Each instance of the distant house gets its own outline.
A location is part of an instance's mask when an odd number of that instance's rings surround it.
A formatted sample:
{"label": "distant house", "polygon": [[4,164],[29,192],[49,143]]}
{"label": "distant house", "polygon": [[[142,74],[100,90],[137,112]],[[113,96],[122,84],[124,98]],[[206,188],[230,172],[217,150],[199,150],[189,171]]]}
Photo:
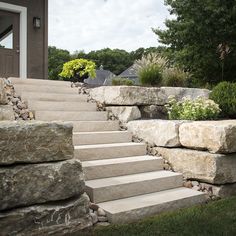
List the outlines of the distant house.
{"label": "distant house", "polygon": [[121,78],[126,78],[130,80],[134,81],[135,84],[139,84],[140,83],[139,80],[137,73],[137,71],[134,67],[134,65],[133,65],[124,71],[119,75],[117,76]]}
{"label": "distant house", "polygon": [[96,70],[96,78],[92,79],[92,78],[85,79],[84,82],[90,85],[97,86],[107,85],[106,82],[108,80],[113,79],[111,78],[115,77],[115,73],[114,75],[111,71],[107,70],[104,70],[102,66],[101,65],[99,70]]}

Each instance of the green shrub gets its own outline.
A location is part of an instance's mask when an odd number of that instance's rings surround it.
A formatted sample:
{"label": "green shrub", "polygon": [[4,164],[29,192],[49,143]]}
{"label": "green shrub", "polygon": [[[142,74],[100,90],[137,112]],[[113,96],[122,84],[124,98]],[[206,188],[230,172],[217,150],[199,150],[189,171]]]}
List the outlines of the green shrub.
{"label": "green shrub", "polygon": [[149,66],[142,68],[138,73],[139,79],[141,84],[144,85],[150,85],[154,86],[157,85],[161,85],[162,79],[162,72],[159,66],[157,65],[149,65]]}
{"label": "green shrub", "polygon": [[175,98],[171,97],[173,98],[170,98],[169,103],[166,107],[168,111],[169,119],[176,120],[213,120],[218,118],[221,111],[218,104],[216,104],[213,100],[202,98],[200,97],[194,100],[188,99],[190,98],[185,98],[184,97],[182,101],[177,102]]}
{"label": "green shrub", "polygon": [[225,82],[221,82],[215,87],[213,89],[210,95],[210,98],[213,100],[217,103],[218,103],[222,111],[222,115],[225,117],[230,118],[236,118],[236,83]]}
{"label": "green shrub", "polygon": [[147,55],[144,55],[141,60],[137,60],[134,65],[134,69],[136,69],[140,80],[140,83],[143,85],[160,85],[162,81],[162,73],[165,67],[167,66],[168,62],[165,58],[156,53],[151,53]]}
{"label": "green shrub", "polygon": [[162,83],[164,86],[173,87],[186,87],[187,85],[187,81],[190,76],[190,74],[176,67],[172,67],[164,69],[162,76],[163,74],[163,79]]}
{"label": "green shrub", "polygon": [[115,77],[112,81],[112,85],[117,86],[125,85],[128,86],[133,86],[135,84],[134,81],[128,79],[122,78],[117,77],[116,79]]}
{"label": "green shrub", "polygon": [[85,78],[89,76],[92,78],[95,78],[96,76],[96,69],[95,71],[96,66],[94,62],[84,59],[76,59],[68,62],[64,63],[62,72],[58,75],[60,76],[67,79],[71,79],[76,78],[83,77]]}

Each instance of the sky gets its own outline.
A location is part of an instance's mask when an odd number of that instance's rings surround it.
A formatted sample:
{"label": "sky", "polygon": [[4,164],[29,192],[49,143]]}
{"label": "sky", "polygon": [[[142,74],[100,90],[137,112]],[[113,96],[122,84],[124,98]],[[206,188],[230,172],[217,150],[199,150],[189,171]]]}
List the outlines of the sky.
{"label": "sky", "polygon": [[167,8],[164,4],[164,0],[49,0],[49,45],[68,50],[72,53],[77,50],[83,50],[86,52],[97,50],[109,47],[113,49],[117,48],[129,51],[135,50],[141,47],[153,47],[158,46],[157,36],[152,32],[151,28],[164,28],[164,20],[169,17],[169,14]]}

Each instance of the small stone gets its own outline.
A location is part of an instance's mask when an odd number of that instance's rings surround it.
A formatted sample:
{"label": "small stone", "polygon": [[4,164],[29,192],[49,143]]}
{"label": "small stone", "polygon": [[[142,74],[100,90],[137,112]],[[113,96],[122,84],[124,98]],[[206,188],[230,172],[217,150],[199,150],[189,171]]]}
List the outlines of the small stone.
{"label": "small stone", "polygon": [[99,207],[99,206],[94,203],[91,203],[89,207],[91,209],[94,211],[98,211]]}
{"label": "small stone", "polygon": [[184,187],[188,188],[192,188],[193,186],[191,181],[186,181],[188,182],[184,182]]}
{"label": "small stone", "polygon": [[92,223],[95,224],[98,222],[98,217],[96,213],[90,213],[90,215],[92,219]]}
{"label": "small stone", "polygon": [[100,226],[105,227],[110,225],[110,223],[108,222],[99,222],[98,221],[97,226]]}
{"label": "small stone", "polygon": [[106,216],[106,215],[105,211],[101,208],[98,208],[97,212],[98,216]]}
{"label": "small stone", "polygon": [[164,170],[169,170],[170,168],[169,164],[164,164],[163,166]]}
{"label": "small stone", "polygon": [[200,190],[199,186],[193,186],[193,188],[191,189],[198,191]]}
{"label": "small stone", "polygon": [[29,113],[29,117],[32,121],[34,119],[34,115],[33,112],[30,111]]}
{"label": "small stone", "polygon": [[17,103],[17,107],[20,109],[26,109],[27,107],[28,106],[24,103],[20,101]]}
{"label": "small stone", "polygon": [[192,181],[192,185],[195,186],[199,186],[199,182],[197,181]]}
{"label": "small stone", "polygon": [[14,98],[14,96],[11,100],[11,101],[15,106],[19,100],[18,98]]}
{"label": "small stone", "polygon": [[98,221],[101,222],[107,222],[108,220],[108,218],[104,216],[98,216]]}

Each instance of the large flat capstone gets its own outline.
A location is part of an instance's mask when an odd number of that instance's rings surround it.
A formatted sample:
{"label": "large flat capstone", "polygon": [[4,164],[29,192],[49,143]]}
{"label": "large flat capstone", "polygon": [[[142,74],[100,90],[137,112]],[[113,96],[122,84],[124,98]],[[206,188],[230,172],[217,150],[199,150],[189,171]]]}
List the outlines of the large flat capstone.
{"label": "large flat capstone", "polygon": [[72,129],[73,127],[71,123],[59,122],[43,122],[39,121],[21,122],[12,121],[10,122],[4,121],[0,123],[0,154],[1,152],[0,161],[0,165],[6,165],[18,163],[36,163],[54,161],[64,160],[73,158],[74,147],[72,141]]}
{"label": "large flat capstone", "polygon": [[5,88],[4,79],[2,78],[0,78],[0,106],[2,104],[3,105],[7,104],[7,98],[5,90],[4,86]]}
{"label": "large flat capstone", "polygon": [[20,208],[2,213],[0,213],[0,220],[1,230],[0,234],[3,235],[25,236],[30,235],[30,236],[47,235],[67,235],[76,232],[85,228],[91,226],[91,221],[89,217],[89,200],[87,195],[85,193],[79,197],[73,199],[40,205],[31,206],[31,207]]}
{"label": "large flat capstone", "polygon": [[184,177],[188,179],[195,179],[200,181],[215,184],[236,183],[236,154],[231,154],[227,155],[221,154],[213,154],[208,152],[192,150],[176,148],[165,148],[157,147],[153,149],[155,149],[158,155],[160,155],[164,158],[168,160],[173,169],[178,172],[183,173]]}
{"label": "large flat capstone", "polygon": [[5,210],[20,206],[25,206],[52,201],[61,200],[79,195],[84,192],[84,178],[80,161],[74,159],[60,162],[39,164],[19,165],[12,167],[4,167],[0,168],[0,210]]}
{"label": "large flat capstone", "polygon": [[163,87],[159,88],[153,87],[124,86],[101,86],[103,87],[94,88],[90,90],[90,94],[93,99],[102,103],[106,105],[165,105],[168,101],[169,96],[175,96],[177,100],[181,100],[184,97],[188,97],[194,99],[200,96],[209,98],[209,90],[204,89],[186,88],[180,88]]}
{"label": "large flat capstone", "polygon": [[181,145],[179,139],[179,126],[184,122],[182,121],[160,120],[140,120],[138,121],[134,121],[128,122],[127,126],[129,131],[130,131],[136,136],[151,144],[158,146],[165,147],[180,147]]}
{"label": "large flat capstone", "polygon": [[199,149],[208,150],[213,153],[232,153],[236,152],[236,120],[221,120],[219,121],[199,121],[188,123],[182,124],[179,131],[180,139],[181,144],[186,147],[194,149]]}

